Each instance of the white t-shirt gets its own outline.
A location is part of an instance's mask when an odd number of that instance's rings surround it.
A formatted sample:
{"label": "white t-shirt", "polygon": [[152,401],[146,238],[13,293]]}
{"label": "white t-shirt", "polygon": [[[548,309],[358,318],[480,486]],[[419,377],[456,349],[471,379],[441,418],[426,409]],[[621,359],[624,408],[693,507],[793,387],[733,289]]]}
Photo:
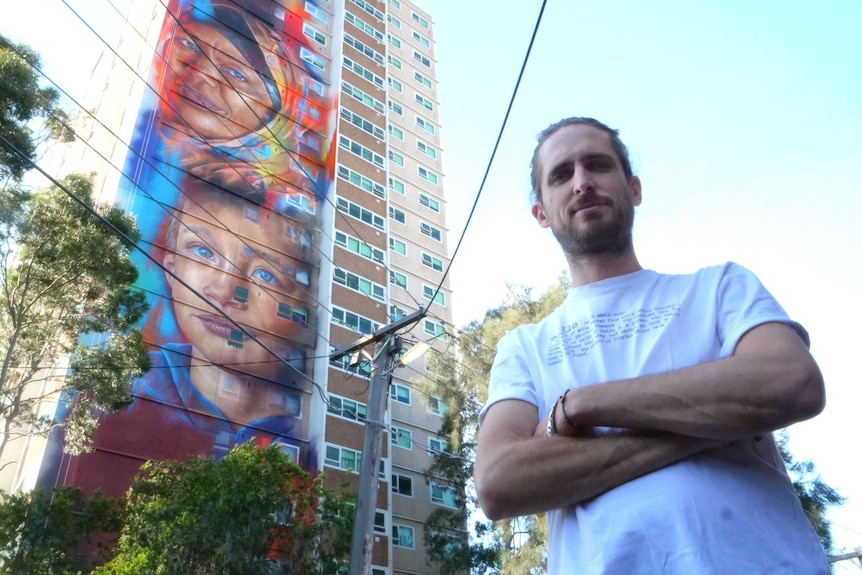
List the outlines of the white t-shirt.
{"label": "white t-shirt", "polygon": [[[582,504],[549,512],[549,573],[562,575],[621,574],[803,574],[830,573],[823,549],[805,517],[771,436],[760,441],[744,440],[720,449],[710,450],[631,481]],[[806,332],[788,316],[750,271],[730,262],[689,275],[667,275],[645,270],[572,289],[564,303],[541,323],[517,327],[501,338],[491,372],[488,401],[480,416],[480,423],[489,406],[500,400],[517,399],[536,405],[542,418],[565,389],[675,370],[731,356],[740,338],[753,327],[770,321],[791,324],[808,343]],[[601,430],[611,434],[622,430]]]}

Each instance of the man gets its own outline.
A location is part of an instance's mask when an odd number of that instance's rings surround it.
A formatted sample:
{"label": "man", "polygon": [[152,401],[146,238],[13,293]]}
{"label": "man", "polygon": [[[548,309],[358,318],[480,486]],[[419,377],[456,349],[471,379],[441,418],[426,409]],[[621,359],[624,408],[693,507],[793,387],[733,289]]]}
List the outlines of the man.
{"label": "man", "polygon": [[533,214],[540,226],[550,228],[561,245],[570,269],[573,287],[566,301],[545,320],[510,331],[500,342],[491,375],[488,402],[480,416],[481,427],[475,471],[479,502],[489,519],[547,512],[549,531],[548,567],[551,574],[662,574],[829,573],[825,555],[803,513],[769,432],[817,415],[824,406],[823,379],[807,348],[807,333],[793,322],[750,272],[733,263],[704,269],[692,275],[670,276],[642,269],[631,245],[634,209],[642,200],[640,179],[632,174],[627,150],[615,131],[592,118],[568,118],[543,131],[533,157]]}

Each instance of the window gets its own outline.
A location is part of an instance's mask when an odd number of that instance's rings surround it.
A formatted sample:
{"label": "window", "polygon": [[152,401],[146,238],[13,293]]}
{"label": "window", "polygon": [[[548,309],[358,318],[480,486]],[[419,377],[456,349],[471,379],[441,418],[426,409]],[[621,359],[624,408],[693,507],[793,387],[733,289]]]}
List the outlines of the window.
{"label": "window", "polygon": [[417,141],[417,149],[428,156],[432,159],[437,159],[437,154],[436,149],[420,141]]}
{"label": "window", "polygon": [[400,116],[404,115],[403,114],[403,107],[399,104],[390,100],[388,102],[388,107],[396,114]]}
{"label": "window", "polygon": [[305,11],[316,20],[324,24],[328,24],[329,20],[328,14],[314,3],[308,0],[306,0],[305,5]]}
{"label": "window", "polygon": [[385,301],[385,291],[384,287],[362,277],[339,268],[334,268],[333,275],[334,282],[353,290],[369,296],[379,301]]}
{"label": "window", "polygon": [[444,416],[446,409],[446,404],[439,398],[432,396],[428,397],[428,410],[433,414],[439,416]]}
{"label": "window", "polygon": [[345,56],[343,58],[344,66],[365,79],[382,89],[384,88],[384,83],[383,79],[364,67]]}
{"label": "window", "polygon": [[390,270],[389,275],[389,279],[390,283],[394,284],[407,290],[407,277],[402,273]]}
{"label": "window", "polygon": [[355,38],[350,34],[344,33],[344,42],[375,62],[383,67],[384,62],[383,55],[369,47],[359,40]]}
{"label": "window", "polygon": [[389,0],[389,4],[393,6],[394,8],[399,9],[401,8],[401,4],[400,4],[399,0]]}
{"label": "window", "polygon": [[363,334],[369,334],[376,331],[381,327],[378,323],[370,319],[347,310],[342,309],[338,307],[333,306],[332,311],[332,323],[343,326]]}
{"label": "window", "polygon": [[419,52],[414,50],[413,55],[415,60],[419,61],[421,63],[427,67],[430,68],[430,59]]}
{"label": "window", "polygon": [[424,330],[425,334],[445,340],[447,337],[443,327],[441,324],[429,319],[424,319]]}
{"label": "window", "polygon": [[422,234],[432,238],[437,241],[441,241],[442,236],[442,232],[438,229],[424,222],[420,222],[420,230]]}
{"label": "window", "polygon": [[348,399],[330,394],[327,409],[328,413],[353,421],[361,423],[365,421],[367,413],[367,405]]}
{"label": "window", "polygon": [[390,400],[409,405],[411,404],[411,393],[409,388],[401,384],[393,383],[390,387]]}
{"label": "window", "polygon": [[405,194],[405,187],[404,183],[394,178],[390,177],[388,179],[388,187],[393,190],[400,194]]}
{"label": "window", "polygon": [[395,90],[399,92],[403,92],[403,85],[397,80],[396,80],[390,76],[387,79],[389,86],[391,87]]}
{"label": "window", "polygon": [[419,201],[420,205],[428,208],[437,213],[441,212],[440,211],[440,206],[439,202],[435,199],[423,193],[419,193]]}
{"label": "window", "polygon": [[390,149],[388,155],[389,160],[398,165],[404,167],[404,157],[400,154]]}
{"label": "window", "polygon": [[391,65],[397,69],[401,70],[403,65],[400,59],[390,55],[387,56],[388,61]]}
{"label": "window", "polygon": [[303,34],[308,37],[314,40],[324,46],[326,45],[326,38],[323,34],[316,30],[309,24],[306,21],[303,25]]}
{"label": "window", "polygon": [[366,23],[362,20],[349,12],[345,11],[345,21],[349,22],[365,33],[372,37],[379,42],[383,43],[383,34],[372,26]]}
{"label": "window", "polygon": [[427,169],[421,166],[417,166],[417,170],[419,177],[425,180],[434,185],[438,185],[438,176],[434,173]]}
{"label": "window", "polygon": [[429,29],[429,24],[427,20],[415,12],[412,12],[411,15],[412,19],[426,29]]}
{"label": "window", "polygon": [[414,79],[416,80],[429,89],[433,89],[433,85],[431,80],[423,75],[419,71],[414,71]]}
{"label": "window", "polygon": [[241,349],[243,348],[244,334],[242,331],[235,329],[231,329],[227,341],[227,345],[234,348]]}
{"label": "window", "polygon": [[373,136],[379,140],[383,140],[384,136],[383,129],[368,120],[346,108],[342,107],[341,106],[340,111],[341,118],[362,130],[363,131]]}
{"label": "window", "polygon": [[392,546],[401,547],[411,549],[415,549],[414,538],[414,530],[412,527],[393,524],[392,529]]}
{"label": "window", "polygon": [[417,115],[416,120],[417,127],[418,126],[430,134],[435,135],[435,128],[433,124]]}
{"label": "window", "polygon": [[345,81],[342,81],[342,91],[347,94],[351,95],[355,99],[379,113],[383,114],[385,110],[383,103],[366,94],[362,91]]}
{"label": "window", "polygon": [[411,477],[393,473],[392,476],[392,480],[391,484],[393,493],[404,496],[411,497],[413,496],[413,482]]}
{"label": "window", "polygon": [[423,46],[430,49],[430,40],[424,36],[415,31],[412,32],[413,39],[419,42]]}
{"label": "window", "polygon": [[391,44],[397,48],[401,48],[401,43],[400,39],[394,36],[390,35],[388,35],[388,39]]}
{"label": "window", "polygon": [[402,448],[412,450],[412,433],[410,430],[393,426],[391,429],[391,445]]}
{"label": "window", "polygon": [[384,253],[381,249],[371,246],[362,240],[351,236],[340,231],[335,230],[335,244],[351,252],[359,255],[374,262],[380,263],[384,263]]}
{"label": "window", "polygon": [[457,508],[457,499],[456,492],[452,487],[440,485],[431,481],[430,487],[431,489],[431,502],[438,505],[453,508]]}
{"label": "window", "polygon": [[406,310],[394,305],[390,305],[389,314],[390,321],[396,321],[402,317],[408,314],[408,310]]}
{"label": "window", "polygon": [[399,223],[404,224],[406,223],[406,214],[401,210],[390,205],[389,210],[389,217]]}
{"label": "window", "polygon": [[445,306],[445,294],[441,291],[437,292],[436,288],[427,285],[423,285],[423,297],[426,299],[431,300],[435,303]]}
{"label": "window", "polygon": [[336,203],[338,210],[380,230],[385,231],[385,221],[383,217],[372,212],[358,205],[338,196]]}
{"label": "window", "polygon": [[[384,168],[384,162],[383,157],[362,145],[340,134],[339,139],[339,146],[358,156],[377,167]],[[382,138],[382,131],[381,133],[381,140]]]}
{"label": "window", "polygon": [[319,70],[324,71],[325,69],[325,59],[308,49],[304,47],[300,47],[300,58],[318,68]]}
{"label": "window", "polygon": [[353,3],[361,8],[365,11],[381,21],[383,20],[383,13],[378,9],[367,3],[363,0],[351,0]]}
{"label": "window", "polygon": [[415,102],[423,106],[430,111],[434,111],[434,106],[433,102],[428,99],[417,93],[415,96]]}
{"label": "window", "polygon": [[407,256],[407,252],[406,243],[391,236],[389,238],[389,249],[401,255]]}
{"label": "window", "polygon": [[234,301],[243,304],[248,304],[249,291],[247,287],[235,286]]}
{"label": "window", "polygon": [[442,260],[431,255],[427,253],[423,252],[421,255],[422,264],[436,271],[441,272],[443,271],[443,264]]}
{"label": "window", "polygon": [[290,320],[301,325],[307,325],[308,311],[304,308],[296,306],[293,307],[287,303],[279,302],[276,315],[281,318]]}
{"label": "window", "polygon": [[379,511],[375,511],[374,526],[374,531],[380,533],[385,534],[387,533],[386,524],[386,516],[384,512]]}
{"label": "window", "polygon": [[446,440],[436,437],[428,437],[429,450],[433,452],[448,452],[448,443]]}
{"label": "window", "polygon": [[403,130],[390,124],[388,127],[389,134],[399,140],[403,141]]}
{"label": "window", "polygon": [[401,27],[401,21],[396,18],[392,16],[388,16],[388,22],[395,28],[400,29]]}
{"label": "window", "polygon": [[330,361],[330,366],[352,374],[359,375],[366,378],[370,378],[371,374],[371,362],[366,361],[354,366],[350,365],[350,356],[343,356],[337,360]]}
{"label": "window", "polygon": [[340,164],[337,167],[337,173],[339,177],[349,182],[355,186],[382,199],[386,198],[385,190],[381,184],[374,182],[360,173]]}
{"label": "window", "polygon": [[352,472],[358,474],[360,470],[362,456],[361,452],[356,451],[346,448],[330,444],[326,444],[325,453],[325,465],[334,468]]}

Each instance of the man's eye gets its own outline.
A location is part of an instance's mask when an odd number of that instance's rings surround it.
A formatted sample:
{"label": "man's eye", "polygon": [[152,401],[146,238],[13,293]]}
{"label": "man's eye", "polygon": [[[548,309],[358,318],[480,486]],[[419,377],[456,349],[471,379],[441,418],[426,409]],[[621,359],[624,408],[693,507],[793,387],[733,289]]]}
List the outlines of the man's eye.
{"label": "man's eye", "polygon": [[212,250],[205,246],[197,245],[191,247],[192,252],[200,258],[203,259],[210,260],[214,259],[214,254]]}
{"label": "man's eye", "polygon": [[223,68],[224,73],[234,80],[239,81],[237,82],[247,83],[246,76],[238,70],[232,67]]}

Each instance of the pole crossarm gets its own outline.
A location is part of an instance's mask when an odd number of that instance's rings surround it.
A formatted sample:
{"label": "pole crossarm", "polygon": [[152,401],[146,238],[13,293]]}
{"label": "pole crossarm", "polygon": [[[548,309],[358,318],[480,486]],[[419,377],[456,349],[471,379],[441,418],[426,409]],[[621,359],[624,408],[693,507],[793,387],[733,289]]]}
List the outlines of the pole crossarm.
{"label": "pole crossarm", "polygon": [[336,361],[342,357],[356,352],[369,345],[378,343],[389,335],[399,330],[409,326],[423,319],[427,313],[426,307],[420,307],[417,311],[404,316],[393,322],[382,327],[376,331],[370,336],[365,336],[359,339],[345,348],[336,350],[330,354],[330,361]]}

